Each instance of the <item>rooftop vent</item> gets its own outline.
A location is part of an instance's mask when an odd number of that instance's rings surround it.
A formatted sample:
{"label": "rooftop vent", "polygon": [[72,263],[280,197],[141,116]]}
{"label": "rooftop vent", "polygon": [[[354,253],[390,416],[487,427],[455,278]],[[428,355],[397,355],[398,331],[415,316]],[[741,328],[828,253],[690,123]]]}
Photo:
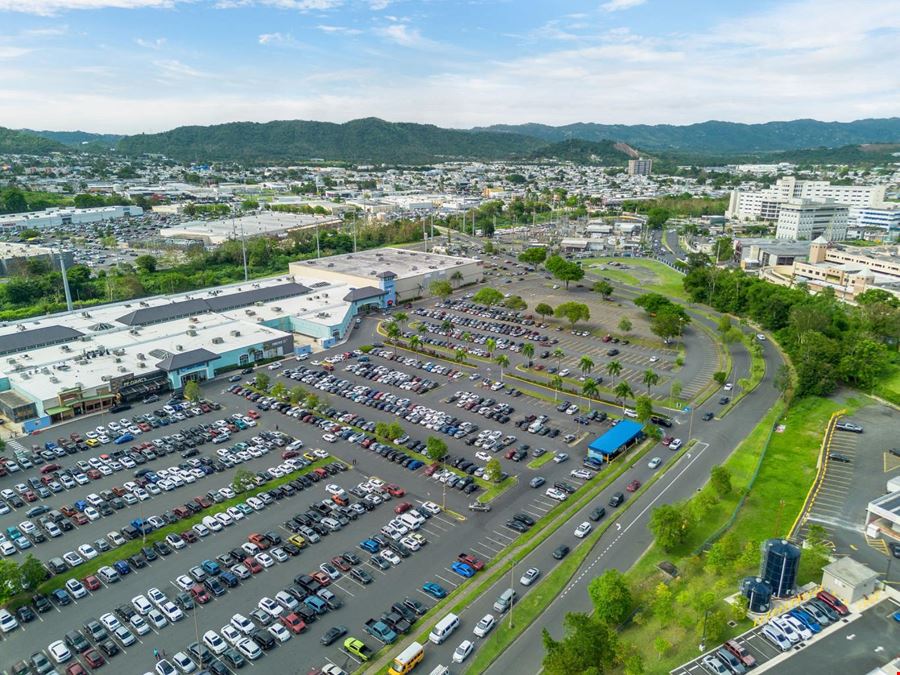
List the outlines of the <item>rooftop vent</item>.
{"label": "rooftop vent", "polygon": [[222,344],[225,340],[221,337],[215,337],[211,340],[213,344]]}
{"label": "rooftop vent", "polygon": [[190,329],[186,331],[186,332],[188,336],[197,336],[197,331],[193,329]]}
{"label": "rooftop vent", "polygon": [[232,330],[231,332],[230,330],[230,335],[234,337],[239,337],[241,334],[242,333],[238,330]]}
{"label": "rooftop vent", "polygon": [[175,347],[176,351],[183,351],[183,349],[184,349],[182,345],[176,345]]}

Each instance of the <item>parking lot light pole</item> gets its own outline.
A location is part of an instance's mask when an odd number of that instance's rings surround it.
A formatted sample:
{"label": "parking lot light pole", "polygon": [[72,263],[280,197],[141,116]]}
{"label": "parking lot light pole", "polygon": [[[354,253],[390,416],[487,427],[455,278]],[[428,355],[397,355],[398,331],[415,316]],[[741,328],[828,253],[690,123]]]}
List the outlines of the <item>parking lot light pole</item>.
{"label": "parking lot light pole", "polygon": [[[509,617],[509,628],[512,629],[513,627],[513,610],[515,602],[515,598],[513,597],[510,602]],[[514,580],[515,560],[514,560],[511,567],[510,574],[510,588],[514,588]]]}
{"label": "parking lot light pole", "polygon": [[705,647],[706,629],[707,619],[710,609],[707,609],[704,614],[704,616],[701,640],[699,646],[699,650],[701,653],[705,651]]}

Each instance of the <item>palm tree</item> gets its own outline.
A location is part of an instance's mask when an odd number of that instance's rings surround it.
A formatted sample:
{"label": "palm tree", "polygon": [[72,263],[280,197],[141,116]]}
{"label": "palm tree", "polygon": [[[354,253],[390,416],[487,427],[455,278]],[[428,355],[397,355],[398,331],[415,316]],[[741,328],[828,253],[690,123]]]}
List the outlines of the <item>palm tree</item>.
{"label": "palm tree", "polygon": [[592,400],[599,392],[599,388],[597,382],[592,377],[585,380],[582,386],[582,394],[589,399],[589,412],[591,409]]}
{"label": "palm tree", "polygon": [[643,372],[642,379],[643,384],[647,386],[648,396],[650,393],[651,387],[659,383],[660,376],[651,369],[648,369]]}
{"label": "palm tree", "polygon": [[557,396],[563,385],[563,379],[558,375],[554,375],[551,381],[551,385],[554,389],[554,400],[557,400]]}
{"label": "palm tree", "polygon": [[622,371],[622,366],[620,362],[615,360],[609,362],[606,366],[606,370],[611,377],[615,377],[619,375]]}
{"label": "palm tree", "polygon": [[461,341],[467,342],[471,341],[472,337],[470,332],[466,331],[465,330],[460,337]]}
{"label": "palm tree", "polygon": [[485,343],[485,347],[488,353],[489,357],[493,357],[493,352],[496,348],[496,340],[492,338],[488,338]]}
{"label": "palm tree", "polygon": [[529,361],[533,358],[535,351],[534,345],[528,341],[522,348],[522,353]]}
{"label": "palm tree", "polygon": [[399,325],[396,320],[392,320],[387,324],[386,329],[386,333],[388,337],[393,340],[398,338],[401,334],[401,330]]}
{"label": "palm tree", "polygon": [[561,365],[561,359],[566,355],[561,348],[556,348],[551,356],[557,360],[557,369],[559,369]]}
{"label": "palm tree", "polygon": [[503,382],[504,368],[509,365],[509,357],[505,354],[501,354],[496,357],[495,361],[500,367],[500,379],[501,383]]}
{"label": "palm tree", "polygon": [[582,356],[579,362],[579,366],[584,376],[591,373],[594,366],[594,361],[590,357],[585,355],[586,356]]}
{"label": "palm tree", "polygon": [[423,335],[427,333],[428,332],[428,328],[425,322],[419,322],[417,325],[417,329],[418,333]]}
{"label": "palm tree", "polygon": [[617,400],[621,400],[624,416],[625,404],[628,398],[633,398],[634,395],[631,387],[628,382],[623,380],[618,383],[614,390]]}
{"label": "palm tree", "polygon": [[459,348],[457,348],[454,353],[454,359],[457,363],[461,363],[465,361],[466,357],[466,350]]}
{"label": "palm tree", "polygon": [[417,350],[421,343],[421,338],[417,335],[412,335],[409,339],[408,343],[411,350]]}
{"label": "palm tree", "polygon": [[394,320],[398,322],[403,322],[407,320],[408,319],[408,315],[404,312],[400,311],[402,312],[396,312],[394,315]]}
{"label": "palm tree", "polygon": [[445,319],[441,324],[441,330],[445,332],[450,332],[452,328],[452,323],[447,319]]}

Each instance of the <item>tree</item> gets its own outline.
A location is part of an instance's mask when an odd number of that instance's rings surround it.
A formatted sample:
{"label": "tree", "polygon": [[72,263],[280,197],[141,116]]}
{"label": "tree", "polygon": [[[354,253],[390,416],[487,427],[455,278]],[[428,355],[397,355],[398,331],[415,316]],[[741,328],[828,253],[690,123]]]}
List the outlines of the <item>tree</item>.
{"label": "tree", "polygon": [[597,293],[601,295],[604,300],[608,300],[614,291],[614,287],[606,280],[599,280],[593,284],[592,290]]}
{"label": "tree", "polygon": [[39,559],[29,553],[21,565],[20,568],[22,583],[25,589],[32,590],[37,588],[48,576],[47,571]]}
{"label": "tree", "polygon": [[466,360],[467,354],[465,350],[461,348],[457,348],[454,352],[454,361],[458,363],[462,363]]}
{"label": "tree", "polygon": [[504,307],[516,311],[523,311],[527,308],[527,304],[521,297],[517,295],[513,295],[502,303]]}
{"label": "tree", "polygon": [[493,353],[496,348],[497,343],[494,338],[488,338],[485,342],[485,348],[488,353],[489,357],[493,357]]}
{"label": "tree", "polygon": [[238,468],[232,480],[232,488],[235,493],[241,493],[256,486],[256,478],[255,474],[248,470],[242,468]]}
{"label": "tree", "polygon": [[544,262],[547,257],[547,249],[544,247],[533,247],[525,250],[518,256],[519,263],[520,262],[533,265],[538,265]]}
{"label": "tree", "polygon": [[729,237],[721,237],[716,239],[713,248],[713,252],[716,262],[731,259],[734,255],[734,248],[732,239]]}
{"label": "tree", "polygon": [[629,333],[632,329],[632,323],[627,317],[623,317],[620,321],[618,325],[619,330],[620,330],[624,333]]}
{"label": "tree", "polygon": [[671,213],[668,209],[661,207],[652,207],[647,214],[647,225],[652,229],[661,229],[670,217]]}
{"label": "tree", "polygon": [[535,351],[534,345],[530,342],[526,342],[522,347],[521,352],[524,356],[530,360],[533,358]]}
{"label": "tree", "polygon": [[465,279],[463,275],[459,270],[454,270],[450,277],[450,280],[453,285],[456,286]]}
{"label": "tree", "polygon": [[673,303],[665,296],[658,293],[647,293],[634,298],[634,304],[644,309],[649,314],[654,314],[658,312],[662,309],[671,306]]}
{"label": "tree", "polygon": [[259,203],[256,199],[248,198],[241,201],[241,210],[248,211],[255,210],[259,209]]}
{"label": "tree", "polygon": [[499,482],[502,471],[502,468],[499,461],[493,456],[486,464],[484,470],[483,477],[490,482]]}
{"label": "tree", "polygon": [[555,278],[565,283],[567,290],[571,281],[580,281],[585,275],[584,269],[578,263],[570,261],[563,261],[563,264],[556,266],[552,273]]}
{"label": "tree", "polygon": [[613,360],[608,362],[606,366],[607,373],[612,377],[617,377],[621,373],[623,368],[621,364],[618,360]]}
{"label": "tree", "polygon": [[476,292],[472,299],[475,303],[489,306],[493,306],[501,303],[504,299],[504,294],[494,288],[486,287]]}
{"label": "tree", "polygon": [[641,423],[646,424],[650,419],[653,414],[653,408],[651,399],[647,396],[642,396],[637,398],[635,405],[635,409],[637,416],[637,418]]}
{"label": "tree", "polygon": [[599,392],[598,382],[591,378],[587,378],[582,385],[582,393],[588,400],[590,411],[591,407],[592,399],[596,398]]}
{"label": "tree", "polygon": [[202,394],[201,388],[197,382],[192,379],[185,384],[183,394],[185,398],[190,401],[195,402],[201,398]]}
{"label": "tree", "polygon": [[564,318],[569,321],[573,329],[576,323],[583,320],[585,321],[590,319],[590,310],[586,304],[574,302],[567,302],[559,305],[556,309],[554,313],[557,318]]}
{"label": "tree", "polygon": [[583,375],[587,375],[591,373],[595,364],[593,360],[588,356],[584,354],[579,361],[579,367]]}
{"label": "tree", "polygon": [[496,357],[495,362],[499,365],[500,369],[500,381],[503,382],[504,370],[509,364],[509,358],[505,354],[501,354]]}
{"label": "tree", "polygon": [[157,268],[157,259],[152,255],[142,255],[135,258],[134,263],[139,272],[149,274],[155,272]]}
{"label": "tree", "polygon": [[554,314],[554,310],[549,304],[543,303],[539,303],[535,308],[535,312],[543,317],[549,316]]}
{"label": "tree", "polygon": [[319,395],[311,392],[304,398],[304,406],[312,410],[317,409],[320,403]]}
{"label": "tree", "polygon": [[19,565],[12,561],[7,559],[0,559],[0,601],[4,601],[16,593],[21,589],[21,574]]}
{"label": "tree", "polygon": [[449,281],[439,280],[434,280],[429,285],[429,291],[432,296],[438,297],[443,300],[452,295],[454,289]]}
{"label": "tree", "polygon": [[410,349],[416,351],[420,347],[421,343],[421,338],[415,334],[410,337],[408,341],[408,345]]}
{"label": "tree", "polygon": [[375,429],[375,435],[384,440],[392,442],[404,435],[404,428],[397,422],[377,422]]}
{"label": "tree", "polygon": [[731,473],[727,468],[721,465],[717,465],[712,468],[710,474],[710,482],[717,495],[721,498],[723,498],[730,494],[732,490]]}
{"label": "tree", "polygon": [[660,582],[655,588],[652,602],[653,612],[663,626],[666,626],[673,617],[674,603],[675,598],[671,589],[667,584]]}
{"label": "tree", "polygon": [[661,660],[665,653],[671,649],[672,645],[671,643],[661,636],[657,636],[654,640],[654,649],[657,653],[659,661]]}
{"label": "tree", "polygon": [[408,317],[407,313],[402,311],[397,311],[393,316],[393,320],[400,323],[407,321]]}
{"label": "tree", "polygon": [[430,459],[441,464],[448,453],[448,448],[446,442],[439,438],[430,435],[426,440],[426,453]]}
{"label": "tree", "polygon": [[773,386],[784,396],[791,387],[791,375],[790,368],[786,365],[782,364],[777,371],[773,379]]}
{"label": "tree", "polygon": [[654,509],[651,515],[649,527],[659,545],[668,553],[685,541],[691,521],[688,509],[682,504],[675,505],[665,504]]}
{"label": "tree", "polygon": [[725,335],[732,327],[730,316],[724,315],[719,318],[717,329],[721,335]]}
{"label": "tree", "polygon": [[385,330],[388,337],[393,340],[397,339],[401,334],[401,329],[396,319],[387,323]]}
{"label": "tree", "polygon": [[287,394],[287,388],[282,382],[278,381],[271,386],[270,394],[276,398],[281,399],[285,398]]}
{"label": "tree", "polygon": [[632,595],[627,581],[623,574],[612,567],[598,577],[593,578],[588,586],[588,591],[594,610],[595,617],[611,627],[615,627],[621,624],[626,618],[631,610],[632,604]]}
{"label": "tree", "polygon": [[552,377],[551,381],[551,385],[554,390],[554,400],[557,400],[558,394],[563,387],[564,383],[562,377],[557,374]]}
{"label": "tree", "polygon": [[659,383],[660,377],[656,372],[651,369],[648,369],[643,372],[642,377],[642,382],[647,388],[648,395],[649,395],[651,387]]}
{"label": "tree", "polygon": [[721,386],[727,381],[728,375],[725,371],[716,371],[713,375],[714,381]]}
{"label": "tree", "polygon": [[301,386],[295,386],[291,388],[289,395],[289,402],[293,405],[297,406],[304,397],[306,392]]}
{"label": "tree", "polygon": [[690,320],[681,308],[674,305],[660,310],[651,320],[651,331],[666,342],[670,339],[681,335],[685,324],[689,322]]}
{"label": "tree", "polygon": [[544,647],[543,672],[547,675],[601,675],[614,666],[617,653],[618,637],[614,628],[588,614],[580,613],[567,613],[564,619],[565,637],[560,641],[555,641],[545,629],[542,634]]}
{"label": "tree", "polygon": [[255,375],[255,387],[262,391],[267,391],[270,383],[270,378],[266,373],[262,372],[257,372]]}
{"label": "tree", "polygon": [[674,399],[678,400],[680,397],[683,389],[683,385],[681,381],[675,378],[670,385],[670,396]]}
{"label": "tree", "polygon": [[614,393],[618,401],[619,399],[624,410],[628,398],[633,398],[634,395],[631,387],[627,381],[622,380],[615,386]]}
{"label": "tree", "polygon": [[565,353],[561,348],[557,347],[552,353],[552,357],[557,360],[557,368],[559,369],[561,365],[561,359],[565,357]]}

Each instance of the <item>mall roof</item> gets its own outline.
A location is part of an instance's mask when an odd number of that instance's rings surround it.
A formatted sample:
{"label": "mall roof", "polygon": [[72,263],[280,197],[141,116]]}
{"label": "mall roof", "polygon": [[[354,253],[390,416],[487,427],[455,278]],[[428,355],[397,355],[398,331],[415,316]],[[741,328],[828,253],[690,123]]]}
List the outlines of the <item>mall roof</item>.
{"label": "mall roof", "polygon": [[478,262],[471,258],[464,258],[420,251],[391,248],[379,248],[358,252],[296,262],[296,269],[309,269],[308,273],[314,276],[316,268],[325,269],[331,272],[360,276],[376,276],[387,271],[391,272],[398,278],[414,277],[436,271],[452,269],[461,265]]}
{"label": "mall roof", "polygon": [[[69,341],[80,337],[83,333],[70,327],[58,325],[50,325],[44,327],[28,330],[17,331],[0,336],[0,355],[15,353]],[[26,324],[18,324],[23,326]]]}
{"label": "mall roof", "polygon": [[641,434],[644,426],[639,423],[627,420],[622,420],[615,426],[601,436],[596,439],[589,445],[589,449],[595,452],[607,455],[614,454]]}
{"label": "mall roof", "polygon": [[218,358],[218,355],[203,348],[199,348],[186,352],[170,353],[160,361],[156,363],[157,367],[167,372],[171,372],[183,368],[201,363],[205,363]]}
{"label": "mall roof", "polygon": [[386,291],[372,286],[367,286],[355,289],[351,289],[349,293],[343,297],[343,301],[348,302],[353,302],[381,296],[386,294]]}

